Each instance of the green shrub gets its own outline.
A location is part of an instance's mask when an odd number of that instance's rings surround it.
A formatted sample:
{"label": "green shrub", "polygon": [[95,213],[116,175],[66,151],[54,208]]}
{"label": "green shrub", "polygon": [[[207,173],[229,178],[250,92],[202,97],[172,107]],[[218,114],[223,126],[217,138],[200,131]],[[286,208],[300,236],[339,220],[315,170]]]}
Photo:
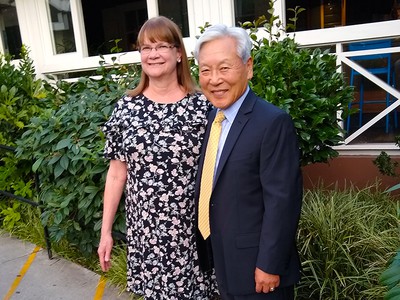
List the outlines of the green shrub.
{"label": "green shrub", "polygon": [[286,37],[283,41],[268,43],[253,51],[254,62],[255,66],[252,87],[255,93],[287,111],[292,117],[299,137],[302,165],[319,162],[327,162],[329,158],[337,156],[337,151],[332,148],[343,140],[342,136],[343,130],[339,124],[343,117],[338,117],[337,111],[346,110],[349,102],[353,99],[352,90],[347,87],[342,74],[337,72],[336,57],[327,51],[304,49],[299,48],[293,39]]}
{"label": "green shrub", "polygon": [[[36,78],[33,62],[29,57],[29,52],[24,46],[22,48],[18,67],[11,63],[11,56],[0,54],[0,144],[10,147],[15,146],[16,140],[22,136],[27,125],[32,117],[40,115],[42,111],[48,104],[45,98],[51,93],[52,89],[46,82]],[[35,196],[34,189],[34,176],[31,171],[32,162],[15,158],[14,152],[2,148],[0,151],[0,190],[9,192],[19,196],[31,199]],[[7,228],[10,229],[19,221],[18,216],[22,208],[14,200],[5,200],[9,207],[0,206],[0,221],[7,223]]]}
{"label": "green shrub", "polygon": [[[103,159],[104,138],[101,128],[110,115],[117,99],[121,97],[128,86],[135,84],[138,78],[138,69],[135,65],[128,69],[117,65],[110,67],[103,62],[102,66],[96,71],[99,78],[81,78],[75,83],[58,82],[58,92],[59,99],[65,98],[57,108],[46,110],[41,116],[32,118],[31,123],[22,137],[18,142],[17,154],[19,158],[34,159],[33,170],[38,170],[40,175],[41,191],[40,197],[43,205],[42,223],[48,225],[50,234],[53,241],[59,241],[65,238],[72,244],[78,246],[84,253],[91,254],[97,245],[102,213],[102,198],[106,172],[109,163]],[[119,231],[124,232],[124,217],[121,204],[114,228]]]}
{"label": "green shrub", "polygon": [[29,51],[24,47],[22,47],[21,58],[18,67],[11,63],[11,56],[0,54],[0,144],[11,146],[15,145],[14,141],[24,133],[24,126],[29,123],[31,117],[40,114],[41,110],[47,105],[45,98],[50,88],[48,84],[40,79],[36,79],[35,71],[33,66],[33,62],[29,57]]}
{"label": "green shrub", "polygon": [[14,227],[17,222],[21,220],[21,215],[19,211],[20,206],[19,202],[14,201],[11,205],[7,203],[3,202],[0,202],[0,220],[2,220],[2,225],[1,227],[7,229],[5,230],[11,231]]}
{"label": "green shrub", "polygon": [[[332,148],[343,141],[344,131],[339,124],[345,118],[348,111],[348,105],[353,99],[353,90],[346,83],[343,73],[339,72],[336,63],[336,55],[332,54],[328,50],[301,48],[294,39],[285,34],[287,29],[295,30],[297,17],[304,9],[297,7],[289,10],[295,14],[290,19],[291,23],[284,28],[278,17],[274,15],[273,7],[269,11],[270,15],[269,20],[264,16],[253,22],[245,22],[242,26],[250,30],[250,36],[255,44],[252,55],[254,60],[254,72],[251,85],[256,94],[288,112],[293,120],[298,134],[301,153],[301,164],[305,165],[318,162],[326,162],[330,159],[337,156],[338,152]],[[267,34],[267,38],[258,38],[257,34],[263,31]],[[275,1],[270,1],[271,8]],[[339,116],[338,112],[342,112]]]}
{"label": "green shrub", "polygon": [[397,217],[396,204],[387,194],[380,193],[372,187],[361,190],[349,187],[346,192],[322,190],[307,191],[304,198],[298,236],[303,270],[302,279],[297,289],[297,299],[321,299],[325,300],[334,299],[382,299],[387,288],[379,284],[379,278],[384,269],[389,258],[393,256],[400,242],[399,231],[400,222]]}

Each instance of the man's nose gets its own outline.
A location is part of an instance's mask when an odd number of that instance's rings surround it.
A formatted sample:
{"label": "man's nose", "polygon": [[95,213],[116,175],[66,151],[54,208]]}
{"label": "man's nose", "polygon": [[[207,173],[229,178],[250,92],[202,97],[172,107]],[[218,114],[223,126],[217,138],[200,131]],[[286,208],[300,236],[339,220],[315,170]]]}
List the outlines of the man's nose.
{"label": "man's nose", "polygon": [[217,85],[222,81],[221,79],[220,72],[216,71],[212,71],[211,74],[210,79],[210,83],[216,85]]}

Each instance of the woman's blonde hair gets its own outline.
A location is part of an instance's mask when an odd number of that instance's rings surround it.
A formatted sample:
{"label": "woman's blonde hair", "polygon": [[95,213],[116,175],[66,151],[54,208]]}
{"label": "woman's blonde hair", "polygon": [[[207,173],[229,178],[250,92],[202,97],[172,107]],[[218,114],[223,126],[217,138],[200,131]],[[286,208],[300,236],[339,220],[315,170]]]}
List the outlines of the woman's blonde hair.
{"label": "woman's blonde hair", "polygon": [[[157,16],[159,17],[154,17],[146,21],[140,29],[137,40],[137,48],[139,49],[144,44],[144,40],[147,39],[151,42],[161,41],[169,43],[180,49],[181,55],[181,62],[177,63],[177,76],[178,82],[184,89],[186,93],[192,93],[196,91],[194,81],[191,75],[186,52],[181,32],[178,26],[171,20],[163,16]],[[133,97],[143,92],[149,86],[149,76],[142,71],[140,81],[137,87],[132,90],[128,90],[127,94]]]}

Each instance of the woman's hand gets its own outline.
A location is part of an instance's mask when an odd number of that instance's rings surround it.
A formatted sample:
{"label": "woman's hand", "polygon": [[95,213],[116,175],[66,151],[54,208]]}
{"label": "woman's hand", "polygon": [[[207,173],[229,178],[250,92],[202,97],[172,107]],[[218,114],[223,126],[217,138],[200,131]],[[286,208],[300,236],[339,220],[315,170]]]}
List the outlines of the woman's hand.
{"label": "woman's hand", "polygon": [[111,253],[113,245],[113,239],[110,233],[109,235],[102,235],[100,241],[98,249],[98,254],[101,267],[102,271],[106,272],[110,269],[111,265]]}

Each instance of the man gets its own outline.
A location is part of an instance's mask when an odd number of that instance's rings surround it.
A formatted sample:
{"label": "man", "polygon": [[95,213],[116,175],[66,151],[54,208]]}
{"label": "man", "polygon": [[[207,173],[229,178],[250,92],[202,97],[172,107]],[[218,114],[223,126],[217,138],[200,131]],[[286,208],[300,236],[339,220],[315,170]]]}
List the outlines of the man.
{"label": "man", "polygon": [[[200,163],[196,198],[199,202],[198,220],[199,226],[198,240],[199,256],[204,266],[210,267],[213,262],[222,300],[294,299],[294,286],[300,278],[300,264],[295,242],[302,201],[302,178],[299,163],[299,151],[296,133],[292,120],[288,114],[264,100],[256,96],[248,86],[248,82],[252,77],[253,62],[250,54],[252,43],[246,31],[240,28],[229,28],[224,25],[215,25],[208,28],[198,40],[195,49],[195,57],[199,63],[200,85],[203,92],[216,109],[210,113],[209,122]],[[211,139],[210,132],[217,111],[222,111],[224,115],[216,159],[211,196],[206,197],[210,203],[206,205],[207,229],[202,229],[204,194],[205,185],[203,180],[207,173],[205,162]]]}

